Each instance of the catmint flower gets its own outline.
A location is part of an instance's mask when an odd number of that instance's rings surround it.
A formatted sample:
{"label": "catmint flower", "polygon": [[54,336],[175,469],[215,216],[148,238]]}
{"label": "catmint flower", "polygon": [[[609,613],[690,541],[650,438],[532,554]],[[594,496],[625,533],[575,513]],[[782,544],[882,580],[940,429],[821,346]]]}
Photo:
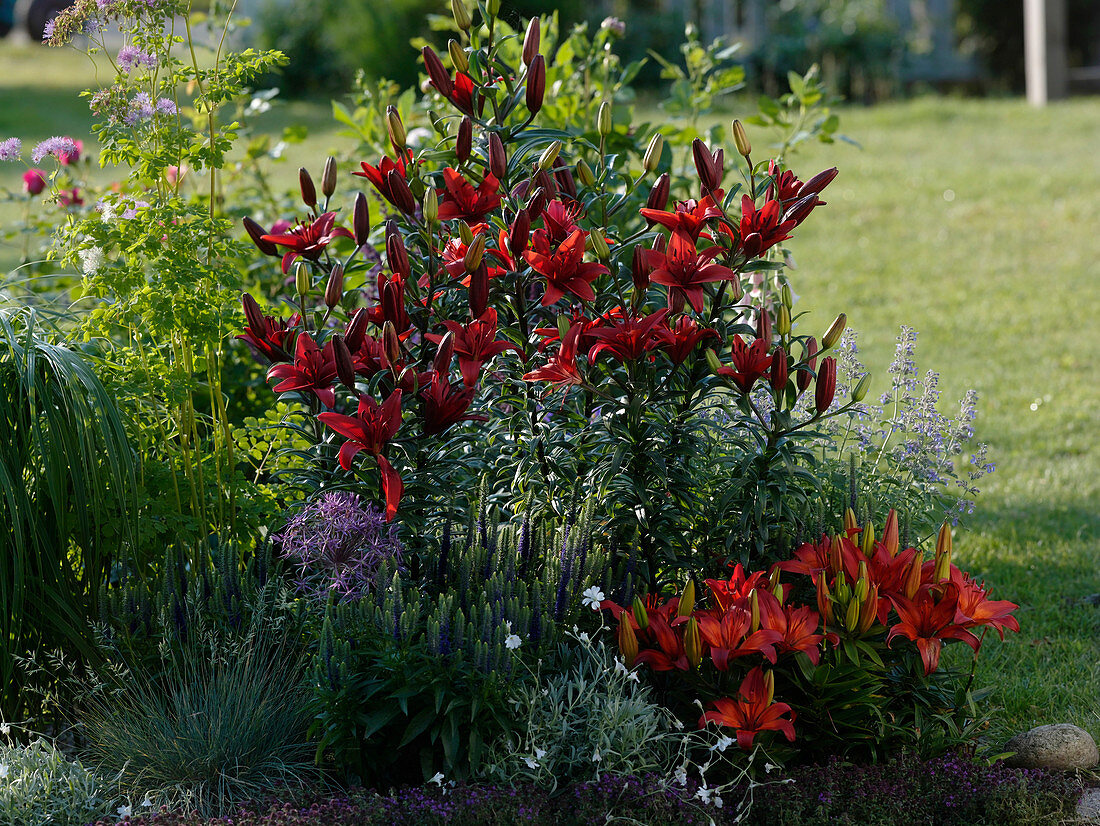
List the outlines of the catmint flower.
{"label": "catmint flower", "polygon": [[79,152],[77,145],[71,138],[66,137],[54,136],[43,141],[36,145],[31,154],[32,162],[38,164],[47,156],[51,155],[59,159],[64,155],[68,155]]}
{"label": "catmint flower", "polygon": [[518,649],[522,644],[522,640],[517,634],[509,634],[505,639],[504,643],[507,649],[512,650]]}
{"label": "catmint flower", "polygon": [[48,21],[44,26],[42,34],[42,42],[46,44],[53,45],[51,42],[53,37],[56,26],[56,18],[55,18]]}
{"label": "catmint flower", "polygon": [[21,140],[16,137],[12,137],[0,142],[0,161],[15,161],[19,159],[21,154],[22,144]]}
{"label": "catmint flower", "polygon": [[135,68],[142,67],[152,70],[157,66],[157,60],[155,55],[143,51],[138,47],[131,45],[125,45],[119,51],[117,57],[118,68],[127,73],[132,72]]}
{"label": "catmint flower", "polygon": [[590,607],[594,611],[598,611],[602,602],[606,596],[598,586],[591,586],[583,592],[583,597],[582,602],[586,607]]}
{"label": "catmint flower", "polygon": [[129,106],[129,111],[124,119],[128,125],[134,125],[140,121],[152,118],[155,110],[154,105],[148,93],[142,92],[135,95],[131,100]]}

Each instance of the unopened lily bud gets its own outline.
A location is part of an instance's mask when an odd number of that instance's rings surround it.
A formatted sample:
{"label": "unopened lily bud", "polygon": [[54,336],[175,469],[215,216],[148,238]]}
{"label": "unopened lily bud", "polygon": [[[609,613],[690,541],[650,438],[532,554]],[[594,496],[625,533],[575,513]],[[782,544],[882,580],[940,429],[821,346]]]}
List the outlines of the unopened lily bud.
{"label": "unopened lily bud", "polygon": [[509,232],[509,250],[514,259],[518,260],[528,243],[531,223],[528,211],[521,208],[517,213]]}
{"label": "unopened lily bud", "polygon": [[822,346],[824,350],[832,349],[840,339],[846,326],[846,313],[840,313],[823,337],[822,342]]}
{"label": "unopened lily bud", "polygon": [[469,11],[462,0],[451,0],[451,10],[456,24],[460,30],[465,31],[469,30],[472,25],[472,19]]}
{"label": "unopened lily bud", "polygon": [[780,304],[777,310],[775,328],[777,333],[781,336],[785,337],[790,334],[792,327],[792,322],[790,312],[786,305]]}
{"label": "unopened lily bud", "polygon": [[401,359],[401,347],[399,337],[392,321],[386,320],[383,325],[382,336],[383,351],[391,366],[397,364]]}
{"label": "unopened lily bud", "polygon": [[692,668],[698,668],[701,663],[703,650],[702,641],[698,623],[693,616],[687,623],[684,635],[684,643],[685,653]]}
{"label": "unopened lily bud", "polygon": [[731,129],[735,146],[739,154],[746,158],[750,157],[751,151],[751,144],[749,140],[744,126],[738,118],[732,121]]}
{"label": "unopened lily bud", "polygon": [[878,586],[874,585],[869,588],[867,598],[861,603],[858,631],[861,635],[867,633],[874,624],[877,619],[878,597]]}
{"label": "unopened lily bud", "polygon": [[786,388],[789,377],[789,368],[786,351],[780,346],[773,351],[770,372],[770,383],[774,392],[781,398]]}
{"label": "unopened lily bud", "polygon": [[537,165],[540,171],[545,171],[552,167],[560,152],[562,147],[562,142],[559,140],[555,140],[544,149],[540,157]]}
{"label": "unopened lily bud", "polygon": [[686,616],[690,615],[694,608],[696,597],[695,584],[693,579],[689,579],[685,586],[678,605],[677,616]]}
{"label": "unopened lily bud", "polygon": [[863,553],[867,558],[871,558],[874,554],[875,536],[874,526],[868,520],[868,524],[864,526],[861,538],[861,549]]}
{"label": "unopened lily bud", "polygon": [[405,129],[396,106],[388,105],[386,112],[386,122],[388,134],[393,145],[398,151],[405,149],[406,145],[406,134]]}
{"label": "unopened lily bud", "polygon": [[903,591],[907,599],[912,600],[919,589],[921,580],[921,571],[923,564],[923,556],[918,552],[914,556],[904,584]]}
{"label": "unopened lily bud", "polygon": [[952,535],[950,525],[945,521],[941,527],[937,538],[934,577],[938,581],[950,578],[950,571],[952,551]]}
{"label": "unopened lily bud", "polygon": [[670,192],[670,175],[666,172],[657,178],[651,190],[647,200],[647,208],[659,211],[663,211],[667,204]]}
{"label": "unopened lily bud", "polygon": [[546,207],[549,197],[547,191],[544,187],[540,186],[534,190],[529,199],[527,205],[527,209],[529,213],[540,217]]}
{"label": "unopened lily bud", "polygon": [[465,221],[461,221],[458,225],[459,236],[462,243],[468,247],[473,241],[474,237],[473,232]]}
{"label": "unopened lily bud", "polygon": [[859,566],[857,583],[855,589],[855,595],[858,600],[863,601],[867,595],[869,587],[869,581],[868,570],[866,560],[861,560]]}
{"label": "unopened lily bud", "polygon": [[618,641],[621,654],[622,653],[625,665],[629,668],[633,667],[634,663],[639,652],[639,646],[637,638],[629,618],[628,612],[624,611],[619,615]]}
{"label": "unopened lily bud", "polygon": [[434,188],[428,187],[425,192],[422,207],[422,213],[425,220],[428,224],[433,224],[437,222],[439,210],[438,196]]}
{"label": "unopened lily bud", "polygon": [[635,596],[632,605],[632,611],[635,621],[641,630],[645,630],[649,627],[648,614],[643,601],[640,596]]}
{"label": "unopened lily bud", "polygon": [[720,361],[717,355],[713,349],[708,348],[705,352],[705,356],[708,366],[712,373],[717,374],[722,366]]}
{"label": "unopened lily bud", "polygon": [[483,260],[478,267],[471,273],[468,297],[471,315],[473,319],[480,318],[485,312],[488,306],[489,292],[489,281],[488,270]]}
{"label": "unopened lily bud", "polygon": [[583,159],[578,159],[576,166],[577,176],[581,181],[584,186],[589,187],[593,186],[596,181],[595,177],[591,169]]}
{"label": "unopened lily bud", "polygon": [[526,86],[525,103],[528,110],[533,116],[541,109],[545,92],[545,82],[546,76],[545,61],[542,55],[538,53],[529,65]]}
{"label": "unopened lily bud", "polygon": [[464,49],[457,40],[451,39],[448,42],[448,51],[452,64],[456,71],[466,73],[469,69],[468,57]]}
{"label": "unopened lily bud", "polygon": [[571,199],[575,200],[577,196],[577,188],[571,167],[566,164],[563,158],[559,156],[554,162],[553,167],[553,177],[560,193]]}
{"label": "unopened lily bud", "polygon": [[608,136],[612,130],[612,108],[610,102],[605,100],[601,104],[598,111],[597,120],[597,128],[598,134],[602,137]]}
{"label": "unopened lily bud", "polygon": [[434,371],[445,376],[448,372],[453,358],[454,350],[454,332],[449,330],[439,342],[433,362],[433,367]]}
{"label": "unopened lily bud", "polygon": [[344,337],[337,334],[332,337],[334,361],[338,379],[349,389],[355,392],[356,386],[356,380],[353,359]]}
{"label": "unopened lily bud", "polygon": [[610,255],[610,251],[607,243],[601,232],[595,231],[589,234],[589,241],[590,241],[593,254],[602,262],[608,262]]}
{"label": "unopened lily bud", "polygon": [[312,285],[310,273],[307,265],[303,263],[299,263],[295,270],[295,286],[297,294],[303,298],[309,294]]}
{"label": "unopened lily bud", "polygon": [[754,633],[759,630],[761,621],[759,598],[756,588],[751,591],[750,598],[750,616],[751,618],[750,633]]}
{"label": "unopened lily bud", "polygon": [[330,273],[326,285],[324,296],[324,303],[330,310],[339,304],[343,296],[344,269],[340,264],[336,264]]}
{"label": "unopened lily bud", "polygon": [[692,154],[698,177],[705,191],[712,191],[718,188],[720,179],[714,163],[713,157],[701,139],[695,138],[692,144]]}
{"label": "unopened lily bud", "polygon": [[504,146],[498,133],[494,132],[490,132],[488,139],[488,165],[491,174],[499,180],[503,181],[507,175],[507,158]]}
{"label": "unopened lily bud", "polygon": [[664,145],[664,139],[662,133],[655,133],[651,139],[643,158],[643,166],[646,172],[653,172],[659,164]]}
{"label": "unopened lily bud", "polygon": [[540,22],[538,18],[534,17],[529,22],[524,38],[522,52],[522,59],[524,64],[529,66],[539,52],[541,35]]}
{"label": "unopened lily bud", "polygon": [[785,593],[783,585],[777,579],[771,586],[770,590],[772,594],[778,601],[782,605],[785,597]]}
{"label": "unopened lily bud", "polygon": [[845,579],[839,578],[834,587],[835,596],[837,602],[844,604],[848,603],[851,599],[852,595],[852,590]]}
{"label": "unopened lily bud", "polygon": [[465,163],[470,155],[472,147],[472,120],[467,116],[463,116],[458,127],[455,150],[457,158],[460,163]]}
{"label": "unopened lily bud", "polygon": [[265,255],[273,256],[278,255],[278,248],[272,243],[263,239],[264,235],[268,234],[257,222],[249,217],[245,217],[242,222],[245,229],[250,238],[261,253]]}
{"label": "unopened lily bud", "polygon": [[772,320],[770,314],[765,307],[761,307],[758,312],[757,316],[756,331],[757,337],[770,345],[772,338]]}
{"label": "unopened lily bud", "polygon": [[796,383],[800,394],[807,389],[813,377],[811,370],[815,370],[817,360],[818,346],[815,338],[811,337],[806,341],[803,355],[803,359],[806,363],[807,370],[802,370],[798,371]]}
{"label": "unopened lily bud", "polygon": [[774,700],[775,688],[775,681],[774,672],[770,670],[765,672],[763,677],[764,681],[765,695],[765,705],[770,706]]}
{"label": "unopened lily bud", "polygon": [[301,197],[306,206],[313,208],[317,205],[317,199],[315,187],[309,172],[303,167],[299,169],[299,180]]}
{"label": "unopened lily bud", "polygon": [[816,195],[810,195],[795,201],[783,214],[783,221],[793,221],[795,225],[801,224],[815,208],[823,203],[818,199]]}
{"label": "unopened lily bud", "polygon": [[834,536],[831,541],[829,549],[827,553],[827,560],[828,570],[830,574],[837,574],[841,572],[843,568],[843,545],[840,536]]}
{"label": "unopened lily bud", "polygon": [[640,244],[633,249],[631,271],[634,289],[643,294],[650,284],[650,274],[651,270],[646,261],[646,249]]}
{"label": "unopened lily bud", "polygon": [[486,7],[488,12],[491,17],[496,18],[499,14],[501,4],[501,0],[488,0]]}
{"label": "unopened lily bud", "polygon": [[550,175],[548,171],[540,167],[536,164],[535,168],[534,181],[537,187],[547,194],[548,198],[556,198],[558,194],[558,190],[555,179]]}
{"label": "unopened lily bud", "polygon": [[388,263],[392,273],[406,279],[411,275],[411,267],[404,242],[396,223],[391,220],[386,227],[385,247]]}
{"label": "unopened lily bud", "polygon": [[353,209],[353,232],[357,247],[363,247],[368,243],[370,230],[370,225],[369,204],[365,195],[360,191],[356,196]]}
{"label": "unopened lily bud", "polygon": [[410,189],[406,178],[395,170],[388,171],[386,180],[392,195],[395,206],[406,214],[412,215],[416,208],[416,201]]}
{"label": "unopened lily bud", "polygon": [[781,291],[781,303],[790,311],[793,307],[793,296],[789,284],[783,284]]}
{"label": "unopened lily bud", "polygon": [[857,403],[862,401],[865,398],[868,391],[871,379],[871,374],[866,372],[860,379],[851,392],[852,401]]}
{"label": "unopened lily bud", "polygon": [[797,195],[799,199],[810,195],[816,195],[823,191],[826,186],[834,180],[838,173],[838,169],[836,167],[823,171],[814,176],[804,183],[799,189]]}
{"label": "unopened lily bud", "polygon": [[900,545],[899,538],[899,525],[897,513],[895,509],[891,509],[888,514],[883,533],[882,543],[891,558],[895,557],[899,550]]}
{"label": "unopened lily bud", "polygon": [[337,167],[335,157],[329,156],[326,160],[323,171],[321,187],[323,195],[329,199],[335,192],[337,181]]}
{"label": "unopened lily bud", "polygon": [[845,534],[850,537],[857,533],[859,529],[857,518],[853,509],[849,506],[845,511],[843,518],[843,525]]}
{"label": "unopened lily bud", "polygon": [[472,273],[479,267],[482,262],[486,246],[486,239],[484,234],[480,234],[473,238],[467,249],[463,261],[464,267],[467,273]]}
{"label": "unopened lily bud", "polygon": [[855,633],[859,626],[860,608],[862,603],[854,599],[848,602],[845,614],[844,626],[850,633]]}
{"label": "unopened lily bud", "polygon": [[816,588],[816,603],[823,622],[828,624],[831,618],[831,614],[829,609],[832,598],[826,580],[826,576],[818,576]]}
{"label": "unopened lily bud", "polygon": [[837,364],[835,358],[826,356],[823,360],[817,378],[815,388],[815,409],[819,415],[824,414],[832,403],[835,393]]}
{"label": "unopened lily bud", "polygon": [[571,328],[571,324],[569,318],[564,315],[559,315],[556,320],[556,325],[559,335],[560,340],[563,342],[567,339]]}
{"label": "unopened lily bud", "polygon": [[354,351],[358,351],[365,339],[365,333],[366,327],[369,321],[369,314],[365,308],[360,308],[353,316],[346,327],[344,337],[349,350]]}
{"label": "unopened lily bud", "polygon": [[432,85],[446,98],[450,98],[453,92],[453,82],[437,53],[428,45],[423,47],[422,52],[425,68]]}

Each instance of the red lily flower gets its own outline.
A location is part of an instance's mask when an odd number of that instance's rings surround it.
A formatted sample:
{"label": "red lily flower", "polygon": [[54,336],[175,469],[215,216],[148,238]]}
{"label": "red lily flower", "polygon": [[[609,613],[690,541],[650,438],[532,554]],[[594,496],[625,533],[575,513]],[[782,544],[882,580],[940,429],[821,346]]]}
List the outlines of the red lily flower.
{"label": "red lily flower", "polygon": [[764,571],[758,571],[746,576],[742,564],[737,562],[733,567],[733,572],[728,580],[709,579],[705,580],[720,610],[725,612],[731,606],[747,607],[752,590],[762,589],[766,586],[766,575]]}
{"label": "red lily flower", "polygon": [[[703,728],[709,722],[736,729],[736,736],[739,747],[746,751],[750,750],[756,733],[767,730],[781,731],[791,743],[795,738],[793,723],[795,715],[788,704],[773,702],[762,669],[758,666],[748,673],[740,686],[738,699],[722,698],[711,703],[713,710],[707,712],[700,718],[699,727]],[[790,714],[790,719],[782,719],[782,714]]]}
{"label": "red lily flower", "polygon": [[722,251],[719,247],[713,246],[701,252],[696,249],[696,240],[687,232],[679,229],[672,234],[666,251],[645,250],[645,262],[654,269],[650,275],[650,281],[670,288],[670,295],[678,293],[686,297],[696,312],[701,312],[703,307],[703,283],[735,279],[735,273],[727,267],[711,262]]}
{"label": "red lily flower", "polygon": [[757,593],[760,610],[761,627],[778,633],[782,636],[776,645],[781,652],[805,653],[813,664],[817,665],[820,660],[821,651],[820,646],[826,635],[817,633],[821,618],[810,606],[800,606],[796,608],[785,606],[771,593],[761,589]]}
{"label": "red lily flower", "polygon": [[478,222],[483,220],[487,215],[500,207],[502,199],[498,191],[500,182],[489,172],[476,190],[461,174],[449,166],[443,172],[445,187],[438,193],[440,198],[438,216],[440,220],[463,219],[469,222]]}
{"label": "red lily flower", "polygon": [[748,195],[742,195],[742,215],[740,225],[741,247],[745,255],[750,258],[756,257],[776,244],[791,237],[788,233],[797,223],[793,220],[780,221],[781,206],[778,200],[767,200],[758,211],[752,198]]}
{"label": "red lily flower", "polygon": [[583,301],[592,301],[596,297],[590,283],[609,270],[601,264],[582,261],[585,250],[586,233],[578,228],[558,248],[556,252],[549,254],[534,250],[524,251],[523,256],[533,269],[547,278],[546,290],[542,300],[542,306],[548,306],[559,301],[568,291]]}
{"label": "red lily flower", "polygon": [[476,391],[472,388],[457,388],[451,385],[446,374],[442,372],[433,372],[430,384],[420,390],[420,397],[424,404],[423,408],[425,420],[424,432],[428,435],[440,434],[456,423],[463,420],[486,420],[485,416],[466,414]]}
{"label": "red lily flower", "polygon": [[325,424],[339,434],[349,439],[339,450],[339,464],[346,470],[350,470],[353,459],[358,452],[365,450],[375,457],[381,472],[383,490],[386,501],[386,521],[392,521],[403,491],[403,480],[381,452],[396,433],[401,423],[401,389],[395,389],[381,406],[370,396],[361,394],[356,416],[348,416],[332,412],[323,412],[317,417]]}
{"label": "red lily flower", "polygon": [[283,380],[272,389],[277,393],[308,390],[312,391],[326,407],[331,408],[335,405],[335,392],[332,386],[337,377],[332,341],[326,343],[322,351],[308,333],[303,332],[297,336],[295,360],[293,364],[287,363],[276,364],[270,368],[267,375],[268,379],[279,378]]}
{"label": "red lily flower", "polygon": [[674,212],[653,209],[642,207],[639,212],[648,220],[660,224],[673,232],[680,231],[688,234],[696,242],[707,220],[722,215],[722,211],[715,203],[712,197],[707,195],[700,202],[693,199],[677,202]]}
{"label": "red lily flower", "polygon": [[1019,633],[1020,627],[1018,620],[1009,615],[1020,606],[1006,600],[989,600],[985,589],[957,568],[951,565],[951,581],[959,588],[959,599],[954,622],[966,628],[985,626],[992,626],[1003,640],[1005,627]]}
{"label": "red lily flower", "polygon": [[[454,321],[443,321],[444,326],[454,335],[454,352],[458,357],[464,384],[467,388],[471,388],[476,384],[481,365],[494,357],[510,349],[522,353],[519,347],[507,341],[496,340],[498,316],[496,310],[490,307],[477,319],[471,321],[464,326]],[[427,334],[426,339],[438,343],[444,337],[439,334]]]}
{"label": "red lily flower", "polygon": [[766,192],[766,201],[775,198],[781,202],[789,202],[797,199],[803,183],[792,170],[781,170],[775,160],[769,160],[768,175],[773,179]]}
{"label": "red lily flower", "polygon": [[658,341],[658,347],[666,353],[674,364],[680,364],[694,351],[700,341],[706,338],[719,338],[716,330],[699,325],[694,319],[686,315],[681,315],[673,326],[664,325],[655,329],[654,333]]}
{"label": "red lily flower", "polygon": [[399,206],[388,179],[389,174],[394,171],[398,176],[408,179],[407,167],[413,160],[413,154],[411,150],[406,150],[393,160],[386,156],[382,157],[377,167],[361,162],[362,171],[352,171],[353,175],[368,179],[385,199],[394,206]]}
{"label": "red lily flower", "polygon": [[405,284],[403,279],[398,276],[388,277],[380,271],[378,277],[378,292],[380,300],[378,305],[366,311],[366,315],[369,321],[380,327],[384,326],[386,321],[391,321],[401,340],[405,340],[413,332],[412,323],[405,307]]}
{"label": "red lily flower", "polygon": [[318,260],[327,245],[337,237],[353,238],[352,232],[342,227],[334,228],[336,212],[328,212],[321,215],[309,225],[301,224],[282,234],[263,235],[261,240],[289,248],[282,258],[282,272],[286,274],[295,258],[301,256],[313,261]]}
{"label": "red lily flower", "polygon": [[[890,628],[887,638],[887,645],[897,636],[904,636],[915,643],[920,653],[926,676],[937,669],[943,639],[957,639],[963,641],[976,652],[980,646],[980,640],[962,625],[956,622],[960,592],[958,586],[951,582],[947,582],[935,589],[923,588],[918,591],[913,601],[892,593],[889,597],[901,621]],[[933,590],[941,590],[941,595],[937,598]]]}
{"label": "red lily flower", "polygon": [[[445,246],[440,256],[445,270],[452,279],[461,278],[461,284],[467,288],[470,284],[470,274],[466,272],[464,260],[469,246],[460,238],[450,238]],[[484,255],[493,257],[499,260],[511,261],[507,255],[496,249],[486,247]],[[505,274],[507,270],[490,265],[487,269],[489,278],[498,277]],[[487,224],[481,223],[471,227],[472,235],[476,237],[481,234],[487,232],[489,228]],[[419,283],[422,288],[427,288],[428,283],[426,275]],[[483,258],[484,263],[488,264],[488,258]]]}
{"label": "red lily flower", "polygon": [[391,367],[385,352],[385,347],[381,341],[370,336],[363,336],[360,347],[351,353],[353,368],[356,374],[369,378]]}
{"label": "red lily flower", "polygon": [[549,359],[547,363],[533,371],[527,373],[522,377],[524,381],[548,381],[560,388],[568,388],[575,385],[580,385],[585,383],[576,361],[577,343],[583,327],[579,324],[573,324],[570,328],[557,353]]}
{"label": "red lily flower", "polygon": [[237,336],[273,363],[291,361],[291,356],[286,347],[286,341],[291,332],[300,322],[300,316],[296,314],[288,321],[264,315],[256,302],[249,294],[245,293],[242,300],[247,323],[247,327],[243,334]]}
{"label": "red lily flower", "polygon": [[[586,351],[594,345],[596,340],[591,336],[590,332],[603,326],[605,321],[610,321],[622,316],[622,308],[618,306],[592,320],[585,317],[582,310],[574,309],[570,316],[570,326],[579,325],[581,329],[578,336],[577,351]],[[561,340],[560,332],[557,326],[537,328],[533,332],[541,338],[538,349],[541,353],[547,346]]]}
{"label": "red lily flower", "polygon": [[655,326],[661,323],[669,312],[666,308],[654,313],[640,318],[631,313],[612,320],[610,325],[592,329],[588,335],[596,340],[596,344],[588,351],[588,362],[593,364],[600,352],[607,351],[619,362],[635,361],[659,344],[653,333]]}
{"label": "red lily flower", "polygon": [[752,621],[750,612],[736,606],[732,606],[723,612],[699,612],[695,614],[703,640],[710,646],[710,656],[716,668],[721,671],[729,670],[729,659],[758,654],[774,664],[777,658],[775,645],[782,641],[784,635],[774,630],[761,628],[750,634]]}
{"label": "red lily flower", "polygon": [[767,354],[768,343],[762,339],[755,339],[751,345],[747,347],[742,336],[736,335],[732,339],[731,352],[734,367],[720,367],[717,372],[721,375],[728,377],[744,394],[748,394],[755,382],[768,372],[773,358]]}
{"label": "red lily flower", "polygon": [[567,204],[558,198],[547,203],[542,213],[545,229],[536,231],[536,235],[542,235],[552,244],[559,244],[575,231],[580,228],[576,222],[583,212],[583,206],[574,200]]}
{"label": "red lily flower", "polygon": [[[457,72],[453,82],[452,89],[449,94],[444,91],[440,90],[462,113],[474,117],[473,96],[475,85],[473,79],[466,72]],[[483,109],[485,100],[481,97],[479,109]]]}

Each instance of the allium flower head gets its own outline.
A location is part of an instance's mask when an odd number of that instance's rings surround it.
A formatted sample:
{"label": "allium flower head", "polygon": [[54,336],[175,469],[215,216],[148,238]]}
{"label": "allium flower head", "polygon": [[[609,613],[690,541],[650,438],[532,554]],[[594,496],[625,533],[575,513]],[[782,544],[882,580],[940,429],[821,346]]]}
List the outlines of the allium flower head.
{"label": "allium flower head", "polygon": [[0,142],[0,161],[14,161],[19,159],[22,147],[22,143],[19,138],[13,137]]}
{"label": "allium flower head", "polygon": [[276,537],[283,556],[297,567],[298,579],[297,586],[300,593],[322,600],[333,594],[341,601],[359,598],[373,587],[377,570],[387,559],[399,562],[403,548],[397,537],[395,527],[387,526],[384,514],[369,505],[364,506],[357,495],[343,490],[326,494],[307,504],[290,519],[280,535]]}
{"label": "allium flower head", "polygon": [[32,162],[37,164],[50,154],[59,160],[63,156],[67,156],[79,152],[76,142],[68,137],[54,136],[43,141],[36,145],[31,154]]}

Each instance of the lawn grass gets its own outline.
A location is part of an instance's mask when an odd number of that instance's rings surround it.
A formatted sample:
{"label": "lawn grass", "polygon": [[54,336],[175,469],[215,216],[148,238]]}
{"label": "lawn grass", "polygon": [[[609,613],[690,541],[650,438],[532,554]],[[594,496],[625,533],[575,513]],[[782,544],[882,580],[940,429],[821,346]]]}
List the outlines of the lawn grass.
{"label": "lawn grass", "polygon": [[[1100,592],[1100,389],[1089,368],[1100,343],[1100,205],[1093,182],[1100,178],[1100,100],[1083,98],[1036,110],[1017,100],[977,101],[932,98],[842,111],[842,130],[863,144],[861,150],[842,144],[803,148],[791,161],[804,178],[825,167],[839,165],[842,173],[826,193],[829,204],[802,227],[791,246],[800,265],[791,278],[819,333],[842,310],[860,333],[861,360],[879,377],[870,394],[882,392],[899,325],[918,329],[918,367],[940,371],[945,403],[951,404],[973,386],[981,396],[977,438],[988,443],[998,471],[986,480],[978,512],[955,540],[957,561],[993,586],[994,596],[1019,602],[1022,633],[984,647],[976,683],[995,686],[994,702],[1004,707],[990,730],[990,742],[1041,723],[1073,722],[1100,736],[1100,606],[1084,599]],[[0,45],[0,136],[21,135],[27,145],[52,134],[86,135],[92,119],[75,93],[94,79],[89,62],[72,51]],[[326,153],[349,146],[329,119],[327,103],[295,103],[264,116],[256,125],[277,131],[289,122],[306,121],[312,127],[309,141],[289,148],[284,183],[293,185],[293,168],[303,163],[318,171]],[[0,170],[0,187],[19,188],[15,166]],[[768,136],[750,131],[761,158]],[[0,203],[0,222],[13,219],[12,205]],[[0,250],[0,265],[11,264],[12,250]]]}

